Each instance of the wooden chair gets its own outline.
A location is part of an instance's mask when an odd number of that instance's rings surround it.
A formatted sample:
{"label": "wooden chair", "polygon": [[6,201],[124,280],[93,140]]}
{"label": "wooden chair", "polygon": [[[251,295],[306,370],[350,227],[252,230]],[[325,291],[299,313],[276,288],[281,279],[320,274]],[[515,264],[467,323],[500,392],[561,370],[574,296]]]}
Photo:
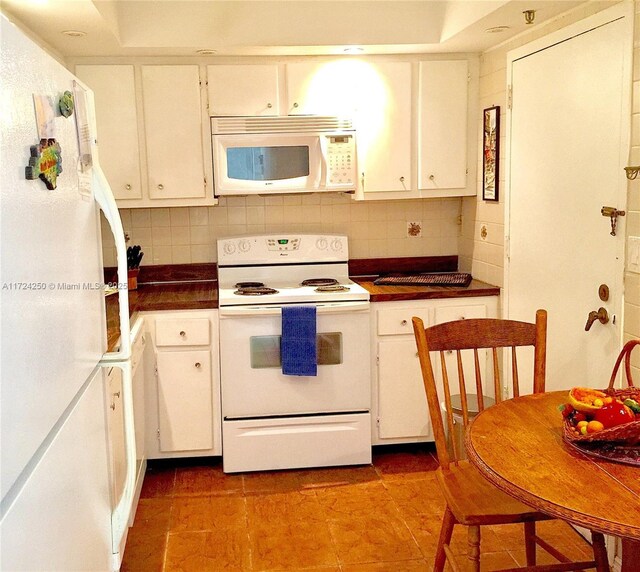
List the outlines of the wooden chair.
{"label": "wooden chair", "polygon": [[[450,375],[447,369],[447,353],[452,355],[457,363],[459,389],[463,428],[469,423],[468,393],[477,396],[478,411],[484,410],[483,386],[480,348],[487,348],[487,356],[491,355],[493,367],[493,392],[497,403],[502,397],[499,348],[510,348],[513,391],[515,397],[520,393],[516,347],[532,346],[534,353],[534,369],[533,392],[544,392],[545,384],[547,314],[545,310],[537,310],[535,324],[515,321],[494,319],[469,319],[443,323],[426,329],[421,319],[413,316],[413,325],[439,462],[437,477],[447,503],[440,532],[435,560],[434,571],[441,572],[447,561],[455,572],[461,569],[449,547],[454,525],[460,524],[468,527],[468,559],[472,570],[480,571],[480,527],[484,525],[523,523],[527,567],[517,570],[535,570],[539,572],[554,572],[595,568],[600,572],[609,571],[604,538],[601,533],[592,532],[594,560],[586,562],[573,562],[536,535],[535,522],[552,518],[521,503],[493,486],[467,460],[461,460],[460,447],[453,438],[448,451],[441,407],[446,410],[446,422],[450,436],[454,434],[454,420],[451,400]],[[471,350],[475,382],[468,392],[463,365],[463,350]],[[439,399],[430,352],[438,352],[441,369],[443,397]],[[536,566],[536,545],[540,546],[558,560],[559,564]]]}

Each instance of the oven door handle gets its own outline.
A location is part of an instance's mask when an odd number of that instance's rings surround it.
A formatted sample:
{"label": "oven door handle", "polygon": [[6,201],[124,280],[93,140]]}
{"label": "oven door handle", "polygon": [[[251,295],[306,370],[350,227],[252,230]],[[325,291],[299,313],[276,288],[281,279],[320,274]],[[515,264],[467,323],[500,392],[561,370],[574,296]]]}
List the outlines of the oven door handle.
{"label": "oven door handle", "polygon": [[[256,316],[281,315],[281,306],[224,306],[219,308],[219,317],[230,316]],[[342,313],[365,312],[369,311],[371,304],[367,301],[353,301],[351,302],[309,304],[302,304],[300,305],[315,306],[317,314],[333,314]]]}

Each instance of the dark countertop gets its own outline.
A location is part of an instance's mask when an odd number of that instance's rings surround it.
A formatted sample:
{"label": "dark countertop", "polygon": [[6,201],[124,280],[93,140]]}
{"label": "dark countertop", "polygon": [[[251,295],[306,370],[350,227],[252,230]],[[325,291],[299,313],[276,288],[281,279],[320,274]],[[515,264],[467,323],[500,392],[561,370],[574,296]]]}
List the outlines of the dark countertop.
{"label": "dark countertop", "polygon": [[[129,290],[130,323],[134,324],[136,312],[177,310],[210,309],[218,308],[217,272],[214,264],[195,265],[142,266],[137,290]],[[468,287],[402,286],[377,286],[372,283],[381,273],[398,272],[432,272],[453,271],[457,270],[457,256],[391,259],[353,260],[348,264],[353,279],[370,292],[372,302],[398,301],[489,296],[500,296],[500,288],[474,279]],[[120,336],[118,297],[114,294],[106,297],[108,351],[116,347]]]}
{"label": "dark countertop", "polygon": [[466,297],[493,296],[500,296],[500,288],[477,280],[472,280],[469,286],[463,287],[421,286],[378,286],[373,284],[373,280],[377,277],[355,277],[352,279],[369,291],[371,302],[401,301]]}

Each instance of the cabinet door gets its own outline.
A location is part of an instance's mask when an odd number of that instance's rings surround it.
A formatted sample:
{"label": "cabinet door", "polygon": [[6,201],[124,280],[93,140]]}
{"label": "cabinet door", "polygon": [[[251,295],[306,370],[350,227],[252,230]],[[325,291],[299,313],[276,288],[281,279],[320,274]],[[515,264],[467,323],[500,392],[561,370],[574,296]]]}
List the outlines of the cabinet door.
{"label": "cabinet door", "polygon": [[415,341],[411,338],[399,340],[385,340],[378,343],[379,366],[378,371],[378,438],[401,438],[428,437],[430,433],[430,424],[427,403]]}
{"label": "cabinet door", "polygon": [[356,121],[359,169],[363,175],[363,191],[367,193],[393,191],[409,191],[413,189],[412,172],[412,122],[411,99],[411,64],[407,62],[384,62],[375,64],[375,75],[367,75],[368,83],[363,85],[356,114]]}
{"label": "cabinet door", "polygon": [[199,68],[195,65],[182,65],[168,66],[144,65],[142,69],[143,97],[149,186],[149,198],[157,199],[204,198],[206,194],[203,153]]}
{"label": "cabinet door", "polygon": [[[460,304],[462,305],[440,307],[436,308],[434,320],[435,324],[464,319],[484,318],[488,316],[486,304]],[[475,367],[473,353],[464,349],[461,353],[464,374],[466,393],[471,394],[476,394]],[[478,350],[481,376],[484,390],[482,394],[494,397],[492,372],[489,366],[490,355],[488,350]],[[459,394],[458,370],[456,353],[450,351],[445,353],[445,358],[452,394]],[[437,379],[442,379],[442,375],[440,361],[436,360],[434,373]]]}
{"label": "cabinet door", "polygon": [[265,64],[263,65],[221,65],[207,66],[207,75],[209,106],[210,115],[219,116],[227,116],[242,115],[246,116],[265,115],[279,115],[278,80],[278,64]]}
{"label": "cabinet door", "polygon": [[467,112],[468,90],[468,61],[426,61],[420,63],[419,88],[419,141],[418,145],[419,167],[419,188],[429,190],[448,188],[465,188],[467,183]]}
{"label": "cabinet door", "polygon": [[213,447],[212,383],[211,370],[211,353],[207,350],[192,351],[159,351],[157,355],[159,424],[160,434],[160,451],[165,452],[209,449]]}
{"label": "cabinet door", "polygon": [[115,366],[109,373],[107,378],[105,399],[107,404],[107,423],[109,439],[110,464],[112,503],[113,507],[117,506],[125,487],[127,471],[125,432],[125,422],[123,404],[122,370]]}
{"label": "cabinet door", "polygon": [[352,59],[318,62],[308,62],[286,64],[287,92],[287,114],[292,115],[305,115],[309,114],[326,115],[343,115],[352,116],[355,105],[355,99],[359,93],[358,80],[358,66],[354,64]]}
{"label": "cabinet door", "polygon": [[92,89],[94,93],[100,163],[114,195],[117,200],[142,198],[138,133],[134,73],[134,65],[78,65],[75,69],[76,75]]}

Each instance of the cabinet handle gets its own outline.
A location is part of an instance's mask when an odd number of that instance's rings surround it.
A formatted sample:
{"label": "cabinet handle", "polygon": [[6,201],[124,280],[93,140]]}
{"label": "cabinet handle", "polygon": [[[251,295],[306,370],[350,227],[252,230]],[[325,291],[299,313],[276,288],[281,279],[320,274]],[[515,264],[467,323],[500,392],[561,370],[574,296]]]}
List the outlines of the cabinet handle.
{"label": "cabinet handle", "polygon": [[406,324],[408,323],[406,319],[405,319],[401,321],[401,325],[404,326],[408,325]]}
{"label": "cabinet handle", "polygon": [[118,398],[120,397],[120,392],[118,391],[119,392],[114,392],[113,395],[113,397]]}
{"label": "cabinet handle", "polygon": [[132,189],[132,185],[130,184],[126,184],[125,187],[126,190],[130,190]]}
{"label": "cabinet handle", "polygon": [[116,407],[115,403],[113,401],[110,405],[110,409],[113,411],[115,411]]}
{"label": "cabinet handle", "polygon": [[158,184],[157,187],[158,190],[164,190],[164,185],[162,184]]}
{"label": "cabinet handle", "polygon": [[185,331],[181,331],[180,330],[179,335],[184,338],[186,336],[186,332]]}
{"label": "cabinet handle", "polygon": [[200,369],[201,367],[201,363],[199,362],[197,362],[193,365],[195,365],[196,369]]}
{"label": "cabinet handle", "polygon": [[299,105],[296,101],[293,105],[293,108],[298,108],[299,106]]}
{"label": "cabinet handle", "polygon": [[270,103],[268,103],[267,106],[268,109],[270,109],[274,106]]}
{"label": "cabinet handle", "polygon": [[402,175],[399,179],[400,182],[404,183],[405,179],[404,175],[403,177]]}
{"label": "cabinet handle", "polygon": [[419,358],[419,352],[416,352],[415,356],[418,358]]}
{"label": "cabinet handle", "polygon": [[435,175],[434,174],[430,174],[428,178],[429,178],[429,180],[433,181],[435,179]]}

